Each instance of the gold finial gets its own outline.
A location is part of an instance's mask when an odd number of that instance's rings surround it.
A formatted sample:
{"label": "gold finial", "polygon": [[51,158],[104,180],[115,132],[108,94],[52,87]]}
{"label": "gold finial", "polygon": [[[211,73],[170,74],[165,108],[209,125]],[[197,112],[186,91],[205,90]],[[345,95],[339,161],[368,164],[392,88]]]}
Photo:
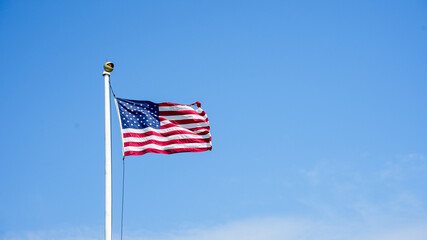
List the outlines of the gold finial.
{"label": "gold finial", "polygon": [[107,72],[112,72],[114,69],[114,64],[112,62],[108,62],[108,59],[107,61],[104,65],[104,70]]}

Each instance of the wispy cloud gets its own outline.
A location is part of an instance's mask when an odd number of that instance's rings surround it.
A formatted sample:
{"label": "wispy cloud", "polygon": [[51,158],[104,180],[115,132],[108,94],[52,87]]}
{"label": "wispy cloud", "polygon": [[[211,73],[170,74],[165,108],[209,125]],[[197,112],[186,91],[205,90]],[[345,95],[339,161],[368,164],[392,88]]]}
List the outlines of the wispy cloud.
{"label": "wispy cloud", "polygon": [[[258,219],[254,219],[230,222],[225,224],[211,227],[183,230],[181,231],[152,234],[136,231],[127,234],[123,239],[130,240],[233,240],[239,239],[252,240],[310,240],[341,239],[354,240],[358,239],[375,240],[423,240],[427,239],[427,221],[422,221],[400,225],[386,222],[373,224],[369,223],[354,222],[314,221],[299,219],[275,218],[262,218]],[[3,240],[47,240],[51,239],[60,240],[88,240],[103,239],[103,233],[86,228],[81,229],[59,230],[32,232],[11,236],[13,235],[4,236]]]}
{"label": "wispy cloud", "polygon": [[405,178],[414,174],[418,174],[422,171],[427,169],[427,159],[425,155],[421,154],[412,153],[406,155],[400,156],[396,156],[396,158],[388,161],[387,160],[386,164],[380,172],[380,175],[383,180],[390,180],[401,181],[405,179]]}
{"label": "wispy cloud", "polygon": [[0,236],[0,239],[5,240],[96,240],[103,239],[103,228],[94,229],[86,227],[80,227],[76,228],[59,229],[45,230],[36,231],[18,232],[11,232],[7,233],[3,236]]}
{"label": "wispy cloud", "polygon": [[[309,189],[322,189],[322,195],[311,194],[301,196],[301,202],[318,218],[298,217],[273,217],[246,219],[210,226],[177,230],[166,230],[162,232],[153,233],[142,230],[126,230],[124,240],[234,240],[238,239],[251,240],[330,240],[339,239],[354,240],[358,239],[371,240],[427,240],[427,222],[424,185],[425,181],[425,170],[427,170],[427,156],[422,154],[408,154],[393,158],[374,167],[369,171],[364,171],[364,166],[352,165],[347,162],[333,162],[323,161],[308,169],[302,169],[300,173],[306,181],[301,187]],[[11,233],[0,236],[1,240],[103,240],[103,226],[96,229],[81,228]],[[120,239],[117,234],[114,239]]]}

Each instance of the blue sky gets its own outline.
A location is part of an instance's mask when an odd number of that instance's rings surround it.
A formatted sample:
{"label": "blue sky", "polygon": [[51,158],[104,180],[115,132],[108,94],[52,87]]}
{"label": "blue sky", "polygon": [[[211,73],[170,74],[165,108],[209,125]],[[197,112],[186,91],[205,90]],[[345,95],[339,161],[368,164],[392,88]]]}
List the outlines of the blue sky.
{"label": "blue sky", "polygon": [[[102,66],[107,58],[117,64],[110,80],[118,97],[161,102],[192,103],[199,100],[209,116],[213,139],[213,152],[149,155],[126,158],[125,235],[127,239],[161,240],[226,239],[427,239],[427,207],[427,110],[427,1],[419,1],[90,1],[0,1],[0,88],[2,92],[0,127],[0,239],[103,239],[104,219],[104,114]],[[120,209],[122,168],[120,135],[116,112],[113,108],[113,231],[115,238],[120,232]]]}

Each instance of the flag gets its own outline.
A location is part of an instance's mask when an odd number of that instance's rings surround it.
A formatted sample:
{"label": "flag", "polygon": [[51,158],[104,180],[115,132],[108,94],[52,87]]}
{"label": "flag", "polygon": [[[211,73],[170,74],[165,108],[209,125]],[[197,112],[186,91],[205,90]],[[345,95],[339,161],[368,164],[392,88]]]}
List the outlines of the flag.
{"label": "flag", "polygon": [[198,102],[188,105],[171,103],[167,102],[161,103],[154,103],[150,101],[144,101],[115,98],[116,105],[119,116],[124,156],[137,155],[142,155],[146,153],[154,153],[169,154],[183,152],[198,152],[212,150],[210,128],[208,118],[206,114],[201,108],[201,104]]}

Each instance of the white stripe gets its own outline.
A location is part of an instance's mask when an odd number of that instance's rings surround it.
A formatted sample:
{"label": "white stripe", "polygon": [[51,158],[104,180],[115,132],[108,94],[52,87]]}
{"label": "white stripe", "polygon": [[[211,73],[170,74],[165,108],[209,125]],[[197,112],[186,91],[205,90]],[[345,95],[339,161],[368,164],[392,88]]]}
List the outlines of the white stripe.
{"label": "white stripe", "polygon": [[159,106],[159,111],[175,111],[190,110],[195,111],[195,109],[193,107],[189,106],[179,105],[181,106]]}
{"label": "white stripe", "polygon": [[153,149],[162,150],[176,149],[185,148],[204,148],[211,147],[211,144],[209,143],[188,143],[186,144],[173,144],[165,146],[161,146],[154,144],[149,144],[144,146],[138,147],[131,146],[125,147],[125,151],[140,151],[151,148]]}
{"label": "white stripe", "polygon": [[[203,110],[204,109],[200,108],[195,109],[189,106],[169,106],[167,107],[159,107],[159,111],[178,111],[189,110],[197,112],[199,115],[202,114]],[[205,113],[205,117],[207,117],[206,111]]]}
{"label": "white stripe", "polygon": [[210,133],[203,135],[182,134],[178,134],[166,137],[156,136],[150,136],[141,138],[133,137],[123,138],[123,141],[126,142],[144,142],[150,140],[155,140],[165,142],[170,140],[181,139],[207,139],[211,137]]}
{"label": "white stripe", "polygon": [[[198,129],[200,130],[192,131],[194,133],[198,133],[208,131],[209,132],[209,130],[207,129]],[[209,133],[209,134],[210,134],[211,133]]]}
{"label": "white stripe", "polygon": [[179,124],[171,123],[170,121],[166,120],[162,121],[161,122],[161,126],[164,125],[169,124],[173,124],[180,127],[188,129],[199,127],[207,127],[209,126],[209,122],[201,123],[184,124]]}
{"label": "white stripe", "polygon": [[165,119],[172,120],[176,120],[191,119],[195,119],[206,120],[207,116],[202,116],[194,114],[177,115],[175,115],[165,116],[160,114],[160,117],[167,118]]}

